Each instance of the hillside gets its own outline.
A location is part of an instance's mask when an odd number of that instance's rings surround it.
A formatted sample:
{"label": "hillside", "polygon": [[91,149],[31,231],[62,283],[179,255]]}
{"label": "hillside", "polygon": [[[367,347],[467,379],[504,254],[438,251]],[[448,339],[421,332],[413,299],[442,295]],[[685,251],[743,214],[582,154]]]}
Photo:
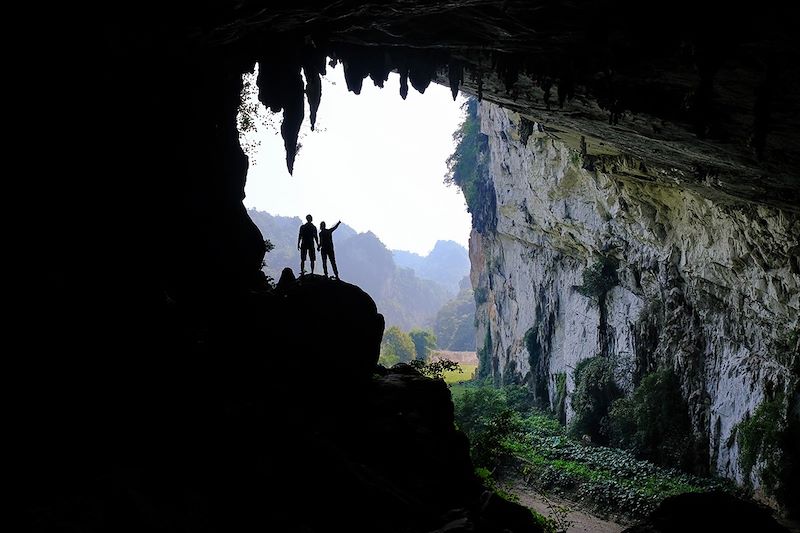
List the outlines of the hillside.
{"label": "hillside", "polygon": [[426,257],[409,251],[393,250],[394,261],[398,266],[412,269],[418,277],[435,281],[445,286],[455,296],[459,291],[459,282],[470,273],[470,263],[468,253],[464,247],[453,241],[440,241],[435,244],[433,249]]}

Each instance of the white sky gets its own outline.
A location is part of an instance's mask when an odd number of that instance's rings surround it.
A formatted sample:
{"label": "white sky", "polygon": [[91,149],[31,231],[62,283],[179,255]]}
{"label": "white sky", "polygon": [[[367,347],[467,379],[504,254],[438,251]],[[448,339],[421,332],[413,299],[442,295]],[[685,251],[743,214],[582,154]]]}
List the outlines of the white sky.
{"label": "white sky", "polygon": [[323,79],[321,104],[317,116],[316,131],[310,132],[307,108],[301,135],[302,147],[295,161],[294,175],[288,175],[282,137],[273,130],[261,127],[257,134],[261,143],[251,164],[247,180],[245,205],[276,215],[304,217],[312,213],[316,226],[323,220],[329,226],[340,220],[360,232],[373,231],[389,249],[407,250],[426,255],[438,240],[453,240],[467,247],[471,220],[461,192],[457,187],[443,185],[447,159],[454,147],[452,135],[463,118],[461,94],[454,102],[449,88],[431,83],[423,95],[410,86],[406,101],[399,96],[399,75],[391,74],[383,89],[374,86],[371,79],[366,78],[360,96],[347,91],[342,66],[338,65]]}

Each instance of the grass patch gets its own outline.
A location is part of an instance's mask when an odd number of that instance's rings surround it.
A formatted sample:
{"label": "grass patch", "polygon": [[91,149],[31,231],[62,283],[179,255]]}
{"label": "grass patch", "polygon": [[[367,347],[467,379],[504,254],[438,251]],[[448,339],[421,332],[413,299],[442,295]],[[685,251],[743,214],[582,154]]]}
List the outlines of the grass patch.
{"label": "grass patch", "polygon": [[462,383],[471,380],[477,368],[478,364],[460,364],[461,371],[455,370],[445,371],[442,376],[445,381],[448,385],[452,385]]}

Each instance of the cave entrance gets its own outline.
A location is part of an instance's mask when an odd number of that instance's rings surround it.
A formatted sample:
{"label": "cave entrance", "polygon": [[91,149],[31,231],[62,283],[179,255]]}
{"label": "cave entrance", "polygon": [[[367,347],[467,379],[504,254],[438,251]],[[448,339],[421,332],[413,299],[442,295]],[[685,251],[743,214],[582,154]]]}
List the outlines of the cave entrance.
{"label": "cave entrance", "polygon": [[[287,266],[298,276],[301,264],[297,244],[298,228],[309,213],[318,229],[324,221],[328,228],[341,221],[342,225],[333,235],[340,279],[358,285],[373,297],[389,328],[395,326],[406,332],[419,328],[434,330],[438,311],[459,297],[472,301],[467,248],[471,222],[461,190],[444,182],[448,169],[447,159],[455,150],[454,134],[464,119],[466,98],[459,94],[455,101],[449,88],[432,83],[423,94],[410,90],[405,100],[400,96],[400,75],[390,74],[382,89],[366,82],[358,95],[348,91],[342,64],[329,69],[322,79],[322,97],[313,131],[307,102],[292,174],[287,170],[285,146],[280,131],[282,114],[273,114],[257,101],[257,70],[244,76],[243,100],[239,115],[240,143],[250,159],[244,203],[252,220],[275,248],[266,254],[264,272],[275,281]],[[442,349],[474,350],[474,328],[457,339],[452,326],[442,341]],[[314,273],[323,274],[322,262],[318,251]],[[329,264],[327,274],[334,274]]]}
{"label": "cave entrance", "polygon": [[[245,206],[284,216],[302,217],[311,212],[316,222],[341,220],[360,232],[372,231],[390,248],[424,254],[431,250],[437,240],[452,240],[466,246],[470,227],[470,221],[461,191],[442,183],[448,168],[446,161],[454,149],[453,135],[463,119],[465,97],[461,95],[454,101],[448,88],[432,83],[423,95],[411,90],[405,100],[399,96],[399,76],[392,73],[382,89],[366,82],[359,95],[347,91],[342,65],[330,69],[323,79],[322,100],[313,132],[309,123],[308,103],[298,143],[300,147],[292,175],[287,171],[283,141],[280,135],[280,114],[272,114],[261,106],[256,126],[241,136],[243,147],[250,157]],[[245,79],[254,89],[256,80],[253,73]],[[250,91],[250,102],[255,102],[255,91]]]}

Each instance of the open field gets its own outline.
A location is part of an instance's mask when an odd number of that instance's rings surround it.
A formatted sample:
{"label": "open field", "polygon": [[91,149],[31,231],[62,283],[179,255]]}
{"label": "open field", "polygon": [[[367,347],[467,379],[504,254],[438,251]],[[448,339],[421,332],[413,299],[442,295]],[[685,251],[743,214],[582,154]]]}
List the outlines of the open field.
{"label": "open field", "polygon": [[456,371],[447,371],[443,373],[443,378],[448,385],[454,385],[471,379],[477,367],[477,364],[459,364],[462,372]]}

